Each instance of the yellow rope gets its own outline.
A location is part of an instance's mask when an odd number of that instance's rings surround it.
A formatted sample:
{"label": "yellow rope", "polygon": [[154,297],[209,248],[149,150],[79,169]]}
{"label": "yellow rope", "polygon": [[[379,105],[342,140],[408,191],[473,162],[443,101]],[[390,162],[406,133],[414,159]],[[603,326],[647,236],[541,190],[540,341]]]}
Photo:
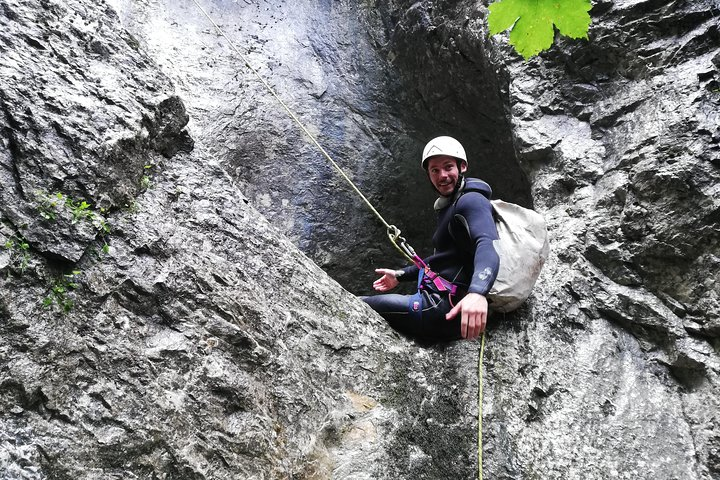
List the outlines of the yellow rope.
{"label": "yellow rope", "polygon": [[483,380],[483,363],[485,339],[485,332],[482,332],[481,346],[478,363],[478,392],[479,390],[478,398],[478,479],[483,480],[482,437],[482,426]]}
{"label": "yellow rope", "polygon": [[246,58],[222,30],[196,0],[192,0],[195,4],[213,25],[220,35],[224,37],[232,48],[242,60],[247,68],[253,73],[279,103],[325,157],[335,168],[361,198],[388,230],[397,230],[399,232],[396,227],[390,225],[385,220],[358,188],[345,173],[341,168],[331,157],[299,119],[258,72],[249,63]]}

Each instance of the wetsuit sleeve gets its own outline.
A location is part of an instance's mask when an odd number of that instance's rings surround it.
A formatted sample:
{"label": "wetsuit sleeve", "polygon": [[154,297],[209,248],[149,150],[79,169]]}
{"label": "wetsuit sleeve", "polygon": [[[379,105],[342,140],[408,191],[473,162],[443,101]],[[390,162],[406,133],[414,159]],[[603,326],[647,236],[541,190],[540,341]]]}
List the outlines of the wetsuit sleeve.
{"label": "wetsuit sleeve", "polygon": [[499,239],[493,216],[492,206],[489,200],[481,194],[476,192],[470,192],[465,194],[458,200],[452,224],[452,230],[453,236],[463,249],[474,255],[474,270],[468,291],[474,293],[485,295],[489,292],[497,276],[499,268],[499,257],[492,241]]}
{"label": "wetsuit sleeve", "polygon": [[405,273],[396,279],[401,282],[410,281],[417,281],[419,270],[416,265],[411,265],[400,269]]}

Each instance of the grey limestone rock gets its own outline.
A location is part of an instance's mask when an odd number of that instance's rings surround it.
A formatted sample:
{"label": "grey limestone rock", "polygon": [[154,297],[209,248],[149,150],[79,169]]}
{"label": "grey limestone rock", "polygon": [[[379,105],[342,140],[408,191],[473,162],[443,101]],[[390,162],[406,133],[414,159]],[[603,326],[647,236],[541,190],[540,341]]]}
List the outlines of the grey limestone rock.
{"label": "grey limestone rock", "polygon": [[[546,214],[553,240],[553,253],[536,294],[533,311],[516,347],[505,350],[491,367],[505,372],[518,368],[508,389],[491,380],[490,389],[505,408],[499,409],[490,443],[498,442],[517,456],[500,458],[495,471],[524,478],[533,470],[554,478],[718,478],[717,448],[718,388],[718,246],[719,124],[718,70],[713,61],[720,49],[716,2],[597,2],[589,42],[566,42],[526,64],[518,61],[507,62],[514,139],[519,159],[533,180],[534,205]],[[499,328],[494,344],[511,345],[519,332]],[[515,428],[523,418],[525,425],[508,437],[504,429]],[[526,399],[527,407],[515,402],[517,398]]]}
{"label": "grey limestone rock", "polygon": [[486,29],[487,1],[292,2],[201,2],[240,49],[241,59],[191,2],[7,0],[0,10],[0,479],[176,478],[181,479],[440,479],[477,477],[478,341],[428,346],[397,336],[353,294],[366,293],[377,266],[401,266],[381,226],[327,164],[243,63],[247,60],[269,82],[377,206],[424,253],[430,250],[433,194],[417,164],[423,144],[434,134],[454,134],[468,147],[472,173],[489,181],[498,197],[533,207],[547,217],[552,252],[532,298],[518,312],[490,318],[484,363],[483,448],[485,479],[720,479],[719,393],[720,273],[720,96],[718,4],[710,0],[597,0],[588,42],[562,39],[552,49],[526,63]]}
{"label": "grey limestone rock", "polygon": [[3,4],[2,28],[3,60],[0,66],[0,120],[2,124],[2,206],[4,215],[36,249],[71,262],[76,262],[96,235],[95,228],[78,218],[76,205],[85,201],[97,208],[107,209],[127,205],[139,192],[145,165],[152,165],[154,151],[169,155],[175,150],[189,147],[189,140],[182,131],[188,120],[183,104],[174,94],[168,79],[160,74],[129,33],[116,27],[118,20],[115,12],[104,4],[88,9],[80,2],[38,2],[10,1]]}

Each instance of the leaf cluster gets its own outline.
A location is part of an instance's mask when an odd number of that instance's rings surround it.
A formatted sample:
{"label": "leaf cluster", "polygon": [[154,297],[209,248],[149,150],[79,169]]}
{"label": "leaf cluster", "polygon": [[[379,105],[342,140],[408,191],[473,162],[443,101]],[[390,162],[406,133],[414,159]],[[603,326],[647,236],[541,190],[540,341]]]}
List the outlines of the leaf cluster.
{"label": "leaf cluster", "polygon": [[591,20],[589,12],[592,7],[590,0],[500,0],[488,6],[490,13],[488,17],[489,34],[494,35],[510,29],[509,42],[526,60],[542,51],[550,48],[555,36],[555,27],[562,35],[575,39],[588,38],[588,31]]}
{"label": "leaf cluster", "polygon": [[45,220],[53,222],[57,219],[57,210],[58,204],[63,204],[64,197],[62,193],[58,192],[52,195],[48,195],[43,192],[36,192],[36,194],[38,201],[37,209],[40,216]]}
{"label": "leaf cluster", "polygon": [[42,304],[44,308],[48,309],[55,305],[59,308],[62,313],[66,314],[70,312],[74,306],[74,302],[69,293],[78,288],[78,284],[75,278],[82,272],[75,270],[69,274],[65,274],[58,278],[51,288],[49,294],[43,299]]}
{"label": "leaf cluster", "polygon": [[69,208],[72,215],[72,223],[76,223],[81,220],[85,219],[91,221],[95,218],[94,212],[89,208],[92,206],[83,200],[81,201],[76,201],[68,197],[66,200],[65,205]]}
{"label": "leaf cluster", "polygon": [[19,236],[13,235],[5,241],[3,247],[10,252],[12,262],[18,264],[16,265],[22,275],[29,265],[30,256],[29,249],[30,247],[28,242],[23,238]]}
{"label": "leaf cluster", "polygon": [[[105,219],[101,215],[97,215],[91,204],[84,200],[77,200],[58,192],[50,194],[40,191],[36,192],[38,213],[44,219],[51,222],[56,221],[61,206],[67,209],[70,215],[71,223],[75,224],[82,221],[87,221],[92,223],[93,227],[103,235],[110,234],[110,226]],[[100,208],[100,213],[104,213],[104,209]]]}

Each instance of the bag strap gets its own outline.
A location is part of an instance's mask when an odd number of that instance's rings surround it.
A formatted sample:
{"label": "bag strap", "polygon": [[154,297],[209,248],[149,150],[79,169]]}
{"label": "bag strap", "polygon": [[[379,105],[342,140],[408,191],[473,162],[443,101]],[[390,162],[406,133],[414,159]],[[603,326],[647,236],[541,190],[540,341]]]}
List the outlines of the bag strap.
{"label": "bag strap", "polygon": [[[455,198],[451,207],[453,209],[451,215],[450,219],[448,222],[448,232],[453,239],[453,240],[457,242],[457,239],[453,233],[452,228],[453,221],[455,217],[456,213],[457,205],[461,197],[467,193],[473,193],[471,192],[480,193],[483,197],[487,198],[485,195],[486,192],[480,188],[473,185],[475,182],[466,182],[465,187],[460,191],[458,196]],[[497,212],[495,208],[492,208],[493,219],[496,223],[498,220]],[[468,234],[469,236],[470,231],[466,228]],[[488,201],[492,202],[488,197]]]}

